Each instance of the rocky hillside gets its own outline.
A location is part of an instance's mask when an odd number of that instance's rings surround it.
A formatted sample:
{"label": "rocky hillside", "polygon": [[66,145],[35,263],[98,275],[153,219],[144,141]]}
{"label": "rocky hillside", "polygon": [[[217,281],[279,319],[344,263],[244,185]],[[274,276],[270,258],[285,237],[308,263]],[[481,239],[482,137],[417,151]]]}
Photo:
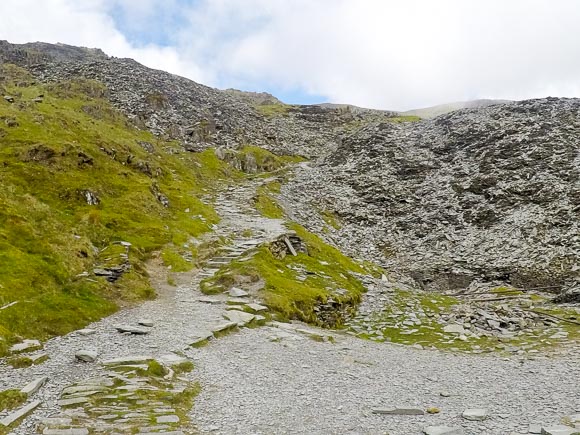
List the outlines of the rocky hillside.
{"label": "rocky hillside", "polygon": [[264,94],[248,93],[232,90],[223,91],[211,88],[181,77],[148,68],[130,59],[120,59],[107,56],[99,50],[40,43],[16,45],[0,40],[0,61],[15,64],[28,70],[41,82],[51,82],[80,78],[96,80],[105,85],[107,90],[107,97],[115,107],[125,113],[136,127],[149,130],[161,138],[179,141],[184,150],[197,151],[212,147],[234,148],[247,144],[259,146],[281,154],[303,155],[310,157],[317,156],[336,145],[342,134],[371,121],[385,120],[396,115],[391,112],[356,112],[343,107],[293,106],[284,104]]}
{"label": "rocky hillside", "polygon": [[[547,98],[459,111],[430,120],[408,124],[381,123],[365,127],[350,135],[323,163],[302,174],[285,192],[292,201],[315,206],[339,217],[345,226],[335,232],[333,239],[347,249],[370,258],[382,258],[385,265],[411,276],[417,286],[429,289],[464,289],[482,282],[506,283],[527,289],[541,287],[557,292],[578,286],[580,242],[580,148],[578,137],[580,130],[580,100]],[[304,220],[315,222],[310,209],[302,207]]]}
{"label": "rocky hillside", "polygon": [[465,109],[474,109],[486,107],[494,105],[507,103],[510,102],[509,100],[480,99],[474,100],[457,102],[444,104],[401,112],[401,115],[412,116],[417,116],[425,119],[429,119],[458,110]]}

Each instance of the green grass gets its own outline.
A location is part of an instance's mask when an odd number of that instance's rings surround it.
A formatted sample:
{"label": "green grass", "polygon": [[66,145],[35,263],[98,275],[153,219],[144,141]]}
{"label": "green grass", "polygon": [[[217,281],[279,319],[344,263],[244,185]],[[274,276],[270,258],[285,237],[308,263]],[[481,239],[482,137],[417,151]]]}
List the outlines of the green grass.
{"label": "green grass", "polygon": [[421,120],[422,119],[418,116],[412,115],[400,115],[402,116],[397,116],[389,118],[388,119],[389,122],[400,123],[413,122],[417,122]]}
{"label": "green grass", "polygon": [[0,391],[0,411],[8,410],[13,409],[23,404],[27,399],[27,395],[15,389],[8,389],[10,390]]}
{"label": "green grass", "polygon": [[269,104],[259,105],[255,106],[257,111],[263,116],[271,118],[271,117],[286,116],[292,107],[291,105],[277,103],[275,104]]}
{"label": "green grass", "polygon": [[161,255],[164,265],[170,267],[173,272],[185,272],[190,270],[193,266],[190,262],[186,261],[184,257],[173,247],[167,247],[162,250]]}
{"label": "green grass", "polygon": [[[144,265],[152,252],[170,244],[179,246],[209,230],[218,218],[212,207],[201,201],[199,196],[213,193],[220,181],[240,179],[241,173],[216,157],[213,150],[196,153],[174,153],[179,144],[159,140],[147,132],[136,129],[104,99],[106,88],[96,81],[82,80],[36,86],[25,71],[11,65],[2,65],[0,69],[0,87],[17,100],[12,104],[0,99],[0,265],[0,307],[14,301],[20,302],[0,312],[0,356],[6,354],[7,346],[21,338],[45,338],[63,334],[114,312],[120,301],[135,301],[154,296]],[[114,285],[100,278],[80,275],[119,260],[118,241],[130,241],[129,260],[132,268]],[[99,199],[97,204],[89,205],[84,197],[89,191]],[[38,94],[45,94],[43,103],[31,102]],[[166,208],[157,198],[161,195],[169,201]],[[176,262],[176,257],[166,253],[169,262]],[[16,82],[30,85],[16,87]]]}
{"label": "green grass", "polygon": [[363,267],[297,224],[290,224],[290,228],[298,234],[308,247],[308,254],[300,253],[296,257],[289,255],[281,260],[274,258],[267,247],[262,247],[250,260],[233,262],[214,276],[202,282],[202,290],[209,293],[227,290],[232,285],[236,284],[236,276],[250,277],[253,281],[264,280],[264,287],[260,294],[265,304],[283,320],[297,319],[319,325],[337,327],[345,320],[341,316],[330,323],[326,319],[321,319],[315,308],[332,298],[343,311],[344,315],[352,313],[361,298],[364,288],[362,284],[351,272],[367,273]]}

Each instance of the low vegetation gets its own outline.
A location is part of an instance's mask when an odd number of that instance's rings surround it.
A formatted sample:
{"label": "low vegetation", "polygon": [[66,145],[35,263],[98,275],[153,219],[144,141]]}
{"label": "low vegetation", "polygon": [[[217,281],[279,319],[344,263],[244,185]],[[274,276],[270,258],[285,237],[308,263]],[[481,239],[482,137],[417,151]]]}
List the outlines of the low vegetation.
{"label": "low vegetation", "polygon": [[351,313],[361,299],[364,288],[362,284],[352,273],[369,273],[365,268],[299,225],[291,223],[289,226],[304,242],[308,248],[308,253],[300,253],[296,256],[288,255],[282,259],[275,258],[266,246],[261,247],[249,260],[234,262],[221,270],[213,277],[202,281],[202,290],[208,293],[224,291],[235,284],[240,284],[236,281],[240,276],[255,282],[264,282],[260,295],[266,305],[283,320],[297,319],[319,325],[330,326],[340,326],[342,318],[330,322],[320,316],[319,308],[331,300],[336,304],[337,312]]}
{"label": "low vegetation", "polygon": [[24,403],[27,399],[27,395],[15,389],[8,389],[10,390],[0,391],[0,412],[6,410],[14,409]]}
{"label": "low vegetation", "polygon": [[292,107],[293,106],[285,104],[279,103],[275,103],[273,104],[264,104],[255,106],[257,111],[262,115],[266,117],[286,116]]}
{"label": "low vegetation", "polygon": [[[179,250],[191,239],[207,231],[219,219],[213,209],[199,199],[201,195],[210,194],[218,182],[242,176],[239,172],[216,157],[213,150],[197,153],[179,152],[178,144],[160,141],[147,132],[136,129],[104,99],[106,88],[97,81],[80,80],[43,85],[36,84],[24,70],[5,64],[0,68],[0,87],[4,93],[13,96],[14,103],[0,98],[0,205],[0,307],[11,305],[0,311],[0,355],[5,354],[10,344],[22,338],[44,338],[69,332],[116,310],[117,305],[153,296],[143,263],[153,251],[168,245],[163,255],[165,261],[180,271],[187,266],[177,257]],[[93,269],[110,266],[121,259],[131,265],[115,284],[93,274]]]}

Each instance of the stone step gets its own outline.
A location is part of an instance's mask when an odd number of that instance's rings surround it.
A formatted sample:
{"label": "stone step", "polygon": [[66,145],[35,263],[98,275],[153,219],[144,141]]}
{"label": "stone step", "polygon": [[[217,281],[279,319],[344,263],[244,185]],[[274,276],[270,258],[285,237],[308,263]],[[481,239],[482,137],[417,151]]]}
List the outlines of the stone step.
{"label": "stone step", "polygon": [[19,419],[27,415],[37,408],[41,403],[40,401],[36,400],[22,407],[11,413],[5,417],[0,421],[0,426],[8,427],[13,423]]}

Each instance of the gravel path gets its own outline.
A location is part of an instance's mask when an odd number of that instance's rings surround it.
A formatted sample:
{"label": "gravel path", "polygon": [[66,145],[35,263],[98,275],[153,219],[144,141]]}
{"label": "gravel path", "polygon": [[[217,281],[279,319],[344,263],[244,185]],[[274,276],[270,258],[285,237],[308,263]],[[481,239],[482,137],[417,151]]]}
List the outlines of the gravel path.
{"label": "gravel path", "polygon": [[[317,329],[299,325],[300,330],[274,325],[253,329],[246,328],[196,349],[189,347],[192,337],[223,322],[228,297],[224,294],[213,297],[215,303],[200,302],[199,279],[214,272],[210,268],[178,275],[178,287],[170,287],[160,275],[154,280],[160,297],[101,320],[89,326],[97,333],[84,337],[76,332],[49,340],[43,348],[51,358],[41,365],[23,369],[13,369],[4,363],[0,363],[0,389],[19,388],[39,376],[49,376],[49,381],[33,398],[44,403],[12,433],[19,435],[32,434],[41,419],[60,411],[56,401],[63,388],[86,378],[104,374],[100,364],[76,362],[73,354],[81,348],[98,350],[100,360],[113,357],[148,354],[159,356],[175,351],[183,351],[195,363],[195,370],[186,376],[201,383],[202,390],[190,415],[194,428],[183,428],[184,433],[247,434],[379,434],[404,435],[419,434],[425,425],[458,425],[464,427],[466,434],[494,434],[527,433],[529,423],[557,423],[561,417],[580,411],[580,353],[576,347],[567,355],[551,358],[525,359],[453,354],[361,340],[346,334],[318,331],[335,336],[335,342],[312,340],[307,333]],[[230,257],[243,256],[247,250],[284,232],[283,221],[262,218],[249,207],[257,182],[231,189],[219,196],[216,207],[223,218],[215,234],[233,237]],[[421,416],[389,416],[372,414],[372,408],[390,406],[439,407],[441,414]],[[114,327],[120,324],[134,324],[142,318],[152,319],[154,326],[149,334],[141,336],[119,334]],[[459,416],[465,408],[488,408],[491,417],[481,422],[469,422]],[[241,236],[247,228],[254,230],[251,238]]]}

